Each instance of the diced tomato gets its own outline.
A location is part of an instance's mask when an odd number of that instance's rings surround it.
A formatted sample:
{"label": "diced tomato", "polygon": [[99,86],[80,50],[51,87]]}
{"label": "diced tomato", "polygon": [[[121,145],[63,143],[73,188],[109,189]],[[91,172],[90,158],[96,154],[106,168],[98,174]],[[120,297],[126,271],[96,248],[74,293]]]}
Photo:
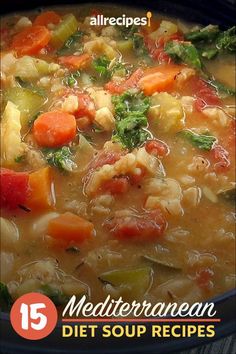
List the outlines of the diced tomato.
{"label": "diced tomato", "polygon": [[215,161],[214,167],[215,171],[219,173],[222,173],[229,169],[230,165],[229,154],[227,150],[222,147],[222,146],[217,144],[217,145],[214,146],[210,153],[213,160],[214,163]]}
{"label": "diced tomato", "polygon": [[112,195],[119,194],[123,194],[127,192],[128,192],[129,186],[129,181],[127,177],[123,177],[123,176],[121,177],[115,177],[112,179],[103,183],[101,188],[102,190],[102,191],[111,193]]}
{"label": "diced tomato", "polygon": [[139,168],[137,172],[132,174],[129,174],[129,180],[131,185],[138,185],[142,180],[146,174],[146,171],[143,169]]}
{"label": "diced tomato", "polygon": [[207,268],[205,269],[201,269],[201,270],[197,272],[196,277],[197,283],[199,287],[205,290],[209,290],[211,283],[212,277],[214,276],[214,272],[211,269]]}
{"label": "diced tomato", "polygon": [[1,207],[13,209],[17,208],[20,205],[24,205],[28,196],[29,192],[29,174],[25,172],[16,172],[9,169],[1,168],[0,173],[1,199]]}
{"label": "diced tomato", "polygon": [[97,9],[92,9],[91,12],[91,17],[97,17],[98,15],[102,15],[102,12]]}
{"label": "diced tomato", "polygon": [[76,112],[74,113],[76,118],[78,119],[82,117],[87,117],[91,120],[89,121],[93,121],[95,116],[96,111],[95,110],[95,106],[93,101],[91,97],[87,94],[81,93],[77,93],[78,101],[78,108]]}
{"label": "diced tomato", "polygon": [[221,105],[221,101],[217,94],[216,90],[212,87],[206,82],[198,76],[195,76],[191,78],[190,77],[188,85],[190,85],[191,89],[196,96],[197,98],[195,102],[195,109],[198,111],[202,111],[207,105],[217,106]]}
{"label": "diced tomato", "polygon": [[145,145],[145,148],[148,153],[153,155],[157,157],[163,157],[167,155],[169,151],[169,149],[167,145],[163,142],[159,140],[149,140],[151,141],[147,141]]}
{"label": "diced tomato", "polygon": [[138,87],[137,86],[139,81],[143,75],[143,70],[140,68],[133,72],[127,80],[121,83],[116,83],[118,82],[112,81],[108,82],[105,86],[105,89],[112,93],[113,94],[120,94],[129,89]]}
{"label": "diced tomato", "polygon": [[170,63],[171,59],[169,55],[164,51],[164,47],[167,42],[171,40],[183,40],[183,36],[179,33],[177,33],[170,36],[162,36],[155,40],[149,37],[150,36],[145,36],[144,41],[149,53],[152,58],[160,63]]}
{"label": "diced tomato", "polygon": [[119,239],[141,241],[152,241],[162,236],[167,226],[167,223],[161,211],[159,210],[153,211],[138,215],[133,215],[122,217],[116,217],[111,220],[108,220],[105,224],[110,231],[115,237]]}
{"label": "diced tomato", "polygon": [[116,152],[112,151],[103,151],[97,155],[92,161],[89,166],[90,171],[91,170],[95,170],[105,165],[106,164],[112,165],[121,158],[121,153]]}

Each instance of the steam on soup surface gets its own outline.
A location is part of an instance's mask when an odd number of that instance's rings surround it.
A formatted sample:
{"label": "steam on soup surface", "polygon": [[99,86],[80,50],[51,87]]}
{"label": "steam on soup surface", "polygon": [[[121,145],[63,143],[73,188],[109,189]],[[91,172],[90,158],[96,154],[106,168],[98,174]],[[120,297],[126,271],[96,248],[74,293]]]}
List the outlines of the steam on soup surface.
{"label": "steam on soup surface", "polygon": [[[87,294],[94,303],[101,301],[109,294],[114,298],[121,296],[128,301],[134,300],[191,302],[204,300],[233,288],[235,279],[234,240],[234,199],[235,195],[234,172],[234,77],[235,27],[224,32],[216,26],[200,27],[186,24],[176,19],[162,18],[159,14],[152,17],[150,26],[90,26],[90,10],[85,8],[62,8],[2,18],[1,69],[2,90],[1,151],[1,202],[2,206],[1,231],[2,290],[6,286],[12,299],[30,291],[38,291],[50,296],[57,305],[63,305],[71,295]],[[110,15],[109,7],[100,12]],[[138,14],[124,9],[122,13]]]}

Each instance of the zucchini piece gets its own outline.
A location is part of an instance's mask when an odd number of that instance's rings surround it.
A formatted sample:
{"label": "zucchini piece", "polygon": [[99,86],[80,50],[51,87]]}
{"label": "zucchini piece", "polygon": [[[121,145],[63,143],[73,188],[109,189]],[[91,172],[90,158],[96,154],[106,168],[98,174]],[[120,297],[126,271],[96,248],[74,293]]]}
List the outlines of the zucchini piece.
{"label": "zucchini piece", "polygon": [[223,199],[230,202],[235,203],[236,199],[236,187],[235,185],[230,188],[228,188],[224,190],[219,191],[216,195]]}
{"label": "zucchini piece", "polygon": [[24,56],[16,60],[16,62],[14,68],[14,75],[15,77],[19,77],[24,80],[37,79],[41,77],[41,76],[48,75],[52,73],[53,73],[60,68],[60,65],[59,65],[55,63],[49,63],[43,60],[36,58],[35,58],[28,56]]}
{"label": "zucchini piece", "polygon": [[154,257],[146,255],[143,255],[142,257],[144,260],[149,262],[164,269],[175,272],[180,272],[182,271],[181,267],[173,264],[173,263],[166,261],[160,260]]}
{"label": "zucchini piece", "polygon": [[110,284],[114,287],[119,291],[121,295],[127,298],[138,299],[140,298],[148,291],[152,284],[153,278],[153,272],[151,267],[145,266],[147,267],[139,267],[131,269],[122,269],[106,272],[100,275],[99,279],[101,282]]}
{"label": "zucchini piece", "polygon": [[10,101],[8,101],[3,114],[1,125],[1,156],[3,160],[6,165],[14,165],[18,162],[16,159],[24,154],[26,145],[21,140],[21,113],[17,108],[15,104]]}
{"label": "zucchini piece", "polygon": [[117,41],[116,45],[118,50],[123,53],[126,53],[132,50],[133,50],[133,43],[132,39],[127,39],[129,40],[121,40]]}
{"label": "zucchini piece", "polygon": [[25,126],[29,123],[29,121],[35,114],[39,112],[46,100],[45,98],[35,92],[32,92],[30,89],[26,88],[16,87],[12,87],[5,91],[4,98],[6,101],[10,101],[14,103],[21,113],[21,124]]}
{"label": "zucchini piece", "polygon": [[52,34],[51,41],[50,41],[53,46],[54,47],[58,49],[61,48],[68,38],[72,35],[77,31],[79,25],[77,20],[73,14],[69,14],[64,17],[62,22],[59,23],[53,31]]}

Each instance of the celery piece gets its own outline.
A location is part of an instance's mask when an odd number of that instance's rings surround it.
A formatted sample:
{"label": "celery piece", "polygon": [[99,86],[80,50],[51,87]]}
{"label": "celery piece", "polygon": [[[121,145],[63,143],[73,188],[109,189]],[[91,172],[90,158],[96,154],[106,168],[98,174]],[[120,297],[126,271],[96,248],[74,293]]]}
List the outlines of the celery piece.
{"label": "celery piece", "polygon": [[52,32],[51,43],[54,47],[58,49],[62,47],[68,38],[76,32],[78,28],[78,22],[73,14],[68,14],[63,18],[62,22],[60,22]]}
{"label": "celery piece", "polygon": [[153,272],[151,267],[136,267],[138,268],[127,269],[123,269],[115,270],[104,273],[100,275],[99,280],[105,283],[110,284],[118,290],[120,294],[126,298],[131,299],[138,299],[142,297],[149,289],[152,283],[153,277]]}
{"label": "celery piece", "polygon": [[15,87],[14,87],[7,89],[4,95],[4,99],[7,101],[12,101],[10,102],[14,103],[21,113],[21,124],[24,125],[28,124],[28,122],[41,108],[45,102],[46,99],[40,95],[27,88]]}
{"label": "celery piece", "polygon": [[125,53],[131,51],[133,48],[133,43],[132,39],[127,39],[129,40],[121,40],[117,41],[117,48],[120,52]]}

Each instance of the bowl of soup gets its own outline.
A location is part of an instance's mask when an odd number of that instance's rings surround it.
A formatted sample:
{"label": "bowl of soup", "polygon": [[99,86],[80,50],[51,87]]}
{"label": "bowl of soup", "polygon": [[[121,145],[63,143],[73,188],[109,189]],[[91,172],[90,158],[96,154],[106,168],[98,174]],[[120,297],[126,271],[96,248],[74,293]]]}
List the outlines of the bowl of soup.
{"label": "bowl of soup", "polygon": [[[235,127],[235,27],[214,20],[206,25],[206,18],[201,19],[204,25],[183,20],[181,15],[174,16],[172,10],[163,12],[117,6],[95,5],[61,6],[3,15],[1,26],[1,235],[1,308],[7,312],[16,299],[27,293],[38,292],[47,296],[57,305],[59,316],[63,307],[74,294],[79,298],[85,295],[94,305],[109,297],[116,299],[121,296],[127,303],[133,301],[193,303],[214,299],[220,315],[225,319],[225,335],[233,330],[232,308],[234,299],[235,273]],[[176,341],[164,340],[162,344],[163,353],[178,348]],[[95,342],[88,345],[97,352],[109,350]],[[111,17],[121,19],[121,24],[115,25],[109,22]],[[48,353],[50,341],[46,339],[41,344]],[[144,340],[137,350],[149,350]],[[138,19],[135,23],[127,25],[127,17]],[[127,344],[122,340],[117,344],[123,351]],[[66,343],[60,344],[61,352],[66,352]],[[7,315],[3,315],[2,322],[8,325]],[[151,343],[154,349],[162,343]],[[71,352],[77,347],[73,341]]]}

